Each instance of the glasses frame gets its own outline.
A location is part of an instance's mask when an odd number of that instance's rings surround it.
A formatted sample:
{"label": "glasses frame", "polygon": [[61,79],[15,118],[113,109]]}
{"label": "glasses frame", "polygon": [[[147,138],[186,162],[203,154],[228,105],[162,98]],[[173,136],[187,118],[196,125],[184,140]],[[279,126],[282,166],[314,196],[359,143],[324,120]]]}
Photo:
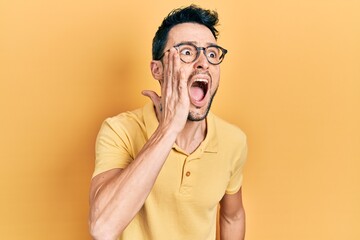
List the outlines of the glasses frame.
{"label": "glasses frame", "polygon": [[[185,62],[180,56],[180,60],[185,63],[192,63],[196,61],[199,57],[201,52],[203,52],[204,55],[209,63],[213,65],[219,65],[224,60],[225,56],[228,51],[226,49],[214,44],[206,47],[199,47],[194,44],[195,43],[189,42],[184,42],[177,44],[174,46],[173,47],[177,49],[179,52],[179,47],[185,45],[190,45],[194,47],[197,51],[196,52],[196,56],[193,61],[189,62]],[[214,47],[219,48],[222,52],[222,56],[221,54],[220,59],[219,63],[213,63],[209,60],[207,55],[206,54],[206,50],[211,47]],[[159,60],[160,60],[164,57],[165,53],[170,51],[170,49],[168,49],[160,56]]]}

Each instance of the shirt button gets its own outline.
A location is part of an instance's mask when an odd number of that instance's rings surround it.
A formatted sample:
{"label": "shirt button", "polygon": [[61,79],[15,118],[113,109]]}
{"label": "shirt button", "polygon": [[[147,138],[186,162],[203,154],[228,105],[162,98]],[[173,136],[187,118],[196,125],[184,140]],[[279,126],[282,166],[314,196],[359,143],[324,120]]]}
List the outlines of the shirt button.
{"label": "shirt button", "polygon": [[186,172],[186,176],[188,177],[192,174],[189,172],[190,171]]}

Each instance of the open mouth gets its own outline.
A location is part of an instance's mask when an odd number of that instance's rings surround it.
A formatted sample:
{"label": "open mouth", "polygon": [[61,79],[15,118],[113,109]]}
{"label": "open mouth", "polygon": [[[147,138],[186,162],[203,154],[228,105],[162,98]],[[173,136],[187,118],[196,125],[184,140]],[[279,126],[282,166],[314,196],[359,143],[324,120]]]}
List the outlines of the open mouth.
{"label": "open mouth", "polygon": [[190,94],[191,98],[195,100],[196,101],[200,101],[204,99],[208,90],[208,80],[206,79],[196,79],[192,84],[190,88]]}

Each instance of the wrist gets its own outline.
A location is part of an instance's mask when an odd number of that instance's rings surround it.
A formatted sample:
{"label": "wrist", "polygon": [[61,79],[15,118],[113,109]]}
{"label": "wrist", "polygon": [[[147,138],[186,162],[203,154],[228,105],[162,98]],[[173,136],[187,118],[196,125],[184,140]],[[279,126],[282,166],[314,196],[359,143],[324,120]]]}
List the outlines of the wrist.
{"label": "wrist", "polygon": [[177,137],[180,132],[180,130],[178,130],[174,127],[170,125],[164,124],[159,124],[158,128],[155,131],[154,135],[156,135],[167,140],[167,141],[174,142],[176,142],[175,141]]}

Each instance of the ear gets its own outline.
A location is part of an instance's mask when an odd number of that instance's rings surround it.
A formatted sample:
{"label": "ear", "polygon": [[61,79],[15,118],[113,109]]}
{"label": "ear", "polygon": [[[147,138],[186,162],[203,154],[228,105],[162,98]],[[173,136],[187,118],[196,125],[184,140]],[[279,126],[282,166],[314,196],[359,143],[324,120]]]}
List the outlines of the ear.
{"label": "ear", "polygon": [[163,65],[161,61],[157,60],[152,60],[150,64],[151,72],[154,78],[159,81],[162,81],[163,77]]}

